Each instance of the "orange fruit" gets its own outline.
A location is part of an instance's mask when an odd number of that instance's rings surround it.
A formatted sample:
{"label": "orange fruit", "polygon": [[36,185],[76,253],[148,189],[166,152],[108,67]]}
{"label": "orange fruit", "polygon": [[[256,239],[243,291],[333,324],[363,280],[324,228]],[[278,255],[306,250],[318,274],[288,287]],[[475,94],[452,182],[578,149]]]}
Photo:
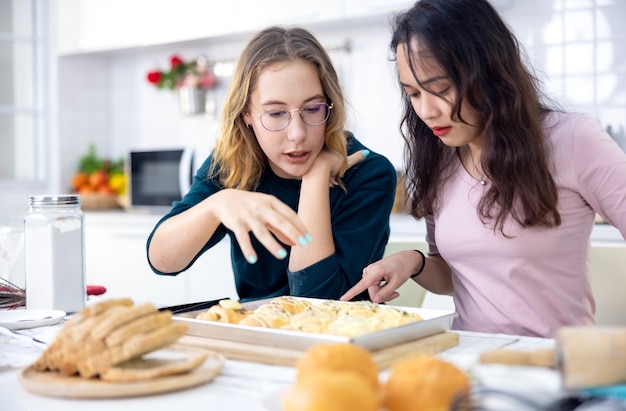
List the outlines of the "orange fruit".
{"label": "orange fruit", "polygon": [[71,185],[74,190],[78,192],[84,186],[89,184],[89,175],[83,172],[79,172],[73,175],[71,182]]}
{"label": "orange fruit", "polygon": [[100,170],[92,173],[89,176],[89,184],[95,188],[96,189],[108,183],[108,174],[104,171]]}

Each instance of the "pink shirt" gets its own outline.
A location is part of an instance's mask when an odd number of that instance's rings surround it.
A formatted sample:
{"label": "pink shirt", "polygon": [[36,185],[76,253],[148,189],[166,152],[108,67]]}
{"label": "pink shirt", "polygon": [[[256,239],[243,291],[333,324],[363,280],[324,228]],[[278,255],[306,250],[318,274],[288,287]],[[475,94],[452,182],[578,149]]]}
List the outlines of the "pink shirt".
{"label": "pink shirt", "polygon": [[476,206],[485,188],[468,174],[458,159],[454,165],[457,171],[443,188],[441,207],[433,218],[426,218],[430,254],[440,254],[451,267],[454,290],[453,297],[458,316],[452,325],[452,329],[499,333],[553,337],[560,326],[594,324],[595,303],[590,282],[590,238],[596,212],[619,230],[626,239],[626,155],[593,118],[579,114],[552,113],[547,122],[555,125],[550,131],[553,153],[554,175],[559,195],[559,210],[562,220],[561,226],[549,229],[543,228],[524,229],[509,221],[505,226],[505,232],[514,236],[505,239],[500,232],[482,224],[477,214]]}

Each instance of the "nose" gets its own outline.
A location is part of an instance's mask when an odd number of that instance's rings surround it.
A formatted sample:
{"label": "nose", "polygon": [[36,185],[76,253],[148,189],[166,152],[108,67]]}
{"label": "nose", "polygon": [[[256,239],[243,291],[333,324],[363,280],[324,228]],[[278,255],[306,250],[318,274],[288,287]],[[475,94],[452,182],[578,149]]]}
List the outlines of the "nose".
{"label": "nose", "polygon": [[413,101],[413,107],[416,113],[421,119],[425,120],[435,118],[437,118],[441,113],[439,106],[439,104],[443,101],[438,97],[429,93],[422,93],[418,99]]}
{"label": "nose", "polygon": [[303,141],[306,137],[306,132],[307,126],[304,122],[299,112],[296,111],[291,113],[291,120],[286,130],[288,140],[295,142]]}

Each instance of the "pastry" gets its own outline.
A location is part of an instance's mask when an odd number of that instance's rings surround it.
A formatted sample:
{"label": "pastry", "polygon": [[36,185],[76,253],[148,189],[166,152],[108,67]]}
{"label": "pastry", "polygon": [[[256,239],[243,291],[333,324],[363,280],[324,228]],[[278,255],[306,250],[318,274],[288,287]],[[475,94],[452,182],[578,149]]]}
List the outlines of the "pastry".
{"label": "pastry", "polygon": [[419,355],[409,359],[401,361],[391,366],[389,377],[383,387],[382,393],[384,406],[390,411],[416,411],[420,410],[443,411],[449,411],[454,400],[468,395],[470,387],[470,380],[467,374],[452,364],[432,356]]}
{"label": "pastry", "polygon": [[291,314],[283,308],[276,305],[268,304],[259,307],[240,321],[239,324],[269,328],[281,328],[289,324],[291,319]]}
{"label": "pastry", "polygon": [[242,307],[239,302],[228,300],[220,300],[219,303],[211,307],[206,311],[199,314],[196,318],[201,320],[205,320],[230,323],[238,323],[250,313]]}
{"label": "pastry", "polygon": [[297,314],[307,309],[311,304],[309,301],[290,296],[283,296],[275,298],[271,302],[272,305],[277,305],[292,314]]}
{"label": "pastry", "polygon": [[371,388],[376,389],[379,385],[379,368],[373,358],[372,354],[366,349],[355,344],[347,343],[322,343],[314,345],[306,351],[296,364],[298,378],[319,369],[323,369],[335,371],[349,370],[358,374],[367,381]]}
{"label": "pastry", "polygon": [[321,334],[325,333],[328,326],[337,317],[329,312],[312,305],[303,311],[292,316],[289,324],[284,326],[283,328],[291,330]]}

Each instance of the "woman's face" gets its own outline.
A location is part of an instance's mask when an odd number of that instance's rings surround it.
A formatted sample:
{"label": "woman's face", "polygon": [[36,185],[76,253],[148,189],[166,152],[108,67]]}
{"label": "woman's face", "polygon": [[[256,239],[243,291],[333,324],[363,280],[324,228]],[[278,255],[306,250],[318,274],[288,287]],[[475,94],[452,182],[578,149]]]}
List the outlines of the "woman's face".
{"label": "woman's face", "polygon": [[[247,124],[251,124],[259,144],[269,161],[270,169],[280,177],[290,179],[300,179],[311,167],[324,145],[325,123],[315,126],[306,124],[298,111],[304,109],[315,110],[317,104],[326,102],[321,83],[313,65],[302,60],[297,60],[292,62],[278,63],[269,66],[261,71],[254,89],[251,93],[248,112],[244,113],[244,119]],[[289,111],[291,119],[286,127],[278,131],[267,130],[261,122],[261,115],[267,126],[274,118],[281,116],[281,111]]]}
{"label": "woman's face", "polygon": [[[405,44],[399,44],[396,50],[397,64],[400,82],[411,101],[412,106],[417,115],[445,145],[459,147],[472,143],[481,145],[482,139],[476,127],[478,116],[474,109],[465,102],[462,104],[461,111],[462,118],[469,124],[464,123],[458,119],[452,120],[452,107],[457,95],[454,85],[445,72],[432,58],[425,57],[413,58],[413,67],[416,74],[412,72]],[[417,41],[412,41],[413,54],[419,46]],[[421,86],[416,79],[415,74],[420,80]]]}

